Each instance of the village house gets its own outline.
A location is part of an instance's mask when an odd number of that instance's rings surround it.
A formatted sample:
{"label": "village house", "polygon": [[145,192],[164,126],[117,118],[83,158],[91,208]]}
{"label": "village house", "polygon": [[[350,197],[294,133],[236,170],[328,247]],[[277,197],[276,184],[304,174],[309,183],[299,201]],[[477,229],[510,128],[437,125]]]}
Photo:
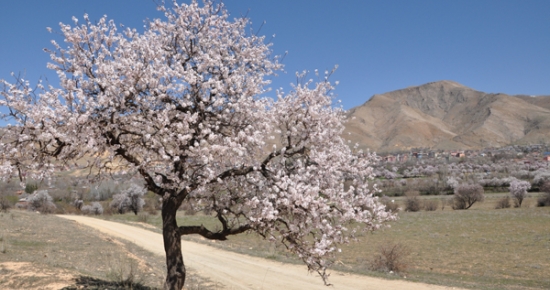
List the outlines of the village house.
{"label": "village house", "polygon": [[414,157],[417,159],[421,159],[427,154],[425,154],[422,152],[413,152],[412,155]]}
{"label": "village house", "polygon": [[452,151],[450,154],[451,158],[452,157],[460,158],[465,157],[465,153],[464,152],[456,151]]}
{"label": "village house", "polygon": [[396,162],[396,156],[392,155],[388,155],[384,157],[383,156],[383,160],[386,162],[392,163]]}

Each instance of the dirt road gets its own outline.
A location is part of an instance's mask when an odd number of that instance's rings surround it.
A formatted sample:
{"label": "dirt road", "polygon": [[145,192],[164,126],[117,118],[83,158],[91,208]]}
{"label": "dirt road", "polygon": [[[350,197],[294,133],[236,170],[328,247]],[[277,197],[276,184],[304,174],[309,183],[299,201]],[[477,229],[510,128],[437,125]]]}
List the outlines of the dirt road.
{"label": "dirt road", "polygon": [[[226,251],[193,242],[182,241],[182,251],[186,266],[194,269],[202,276],[223,284],[226,289],[283,289],[287,290],[294,289],[298,290],[309,289],[347,289],[351,290],[364,289],[405,289],[409,290],[432,289],[450,289],[452,288],[404,281],[396,281],[349,274],[332,271],[329,280],[335,287],[327,287],[323,286],[322,279],[316,274],[308,273],[306,266],[285,264]],[[147,230],[119,223],[81,216],[59,216],[94,228],[109,235],[130,241],[141,247],[156,254],[164,256],[163,244],[161,235]]]}

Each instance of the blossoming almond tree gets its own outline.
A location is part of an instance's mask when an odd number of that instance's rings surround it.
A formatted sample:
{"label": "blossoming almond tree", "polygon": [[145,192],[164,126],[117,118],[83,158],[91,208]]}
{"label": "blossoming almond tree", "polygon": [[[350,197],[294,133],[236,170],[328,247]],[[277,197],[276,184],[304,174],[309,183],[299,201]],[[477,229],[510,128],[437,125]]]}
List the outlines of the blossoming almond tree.
{"label": "blossoming almond tree", "polygon": [[[195,2],[160,9],[167,18],[150,21],[142,35],[133,29],[119,30],[113,21],[102,18],[94,25],[85,14],[82,24],[74,17],[74,26],[60,24],[66,46],[54,42],[49,66],[60,77],[60,88],[40,84],[34,89],[19,77],[14,85],[3,80],[1,105],[8,109],[4,118],[17,123],[2,130],[0,149],[4,160],[1,169],[5,176],[48,176],[61,163],[88,168],[91,178],[99,180],[121,170],[141,176],[147,189],[162,197],[162,226],[167,267],[165,289],[182,289],[186,273],[181,252],[181,235],[197,234],[209,239],[225,240],[228,236],[250,231],[286,246],[289,251],[298,255],[311,271],[317,271],[326,283],[326,269],[339,245],[352,239],[359,223],[363,230],[373,230],[396,217],[386,211],[368,189],[367,179],[372,175],[371,163],[375,157],[369,153],[353,152],[342,139],[344,115],[342,110],[332,106],[330,92],[333,88],[327,77],[316,84],[300,82],[287,94],[278,91],[276,101],[263,97],[268,77],[281,68],[276,58],[270,56],[270,46],[264,43],[264,38],[248,33],[248,20],[241,18],[230,21],[224,7],[207,1],[201,6]],[[210,230],[201,225],[180,227],[176,221],[176,211],[183,204],[213,212],[219,223],[219,230]]]}
{"label": "blossoming almond tree", "polygon": [[522,202],[525,198],[527,196],[527,192],[531,187],[531,186],[530,182],[516,179],[516,180],[510,182],[509,192],[513,199],[514,198],[516,207],[521,207]]}

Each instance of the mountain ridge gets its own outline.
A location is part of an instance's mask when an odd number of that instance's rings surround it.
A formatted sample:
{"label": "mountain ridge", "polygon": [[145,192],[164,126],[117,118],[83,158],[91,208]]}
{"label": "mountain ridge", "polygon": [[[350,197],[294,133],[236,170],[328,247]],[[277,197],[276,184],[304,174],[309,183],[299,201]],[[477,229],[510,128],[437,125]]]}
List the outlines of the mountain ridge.
{"label": "mountain ridge", "polygon": [[539,143],[550,139],[550,96],[533,97],[524,95],[510,95],[499,93],[485,93],[465,86],[453,81],[443,80],[397,90],[382,94],[376,94],[363,104],[349,110],[345,133],[346,137],[354,143],[359,143],[360,147],[378,151],[406,150],[412,148],[425,147],[435,149],[476,149],[486,147],[498,147],[510,144]]}

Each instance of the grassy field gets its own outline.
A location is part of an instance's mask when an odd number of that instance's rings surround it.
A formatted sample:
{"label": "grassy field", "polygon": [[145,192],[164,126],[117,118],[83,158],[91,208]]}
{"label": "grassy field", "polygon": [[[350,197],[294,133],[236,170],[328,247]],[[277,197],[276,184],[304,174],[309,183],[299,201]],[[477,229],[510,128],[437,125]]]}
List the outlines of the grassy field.
{"label": "grassy field", "polygon": [[410,269],[406,278],[430,283],[479,289],[527,289],[531,287],[545,289],[550,288],[550,278],[548,271],[550,267],[550,210],[546,208],[503,209],[499,210],[480,208],[482,204],[467,211],[454,211],[450,210],[430,212],[402,213],[400,220],[387,229],[362,238],[359,244],[352,245],[345,248],[341,259],[344,264],[352,265],[349,270],[367,273],[369,257],[373,256],[379,247],[388,243],[402,243],[410,249],[409,261]]}
{"label": "grassy field", "polygon": [[[69,286],[64,289],[131,289],[120,286],[128,282],[133,282],[133,289],[156,289],[162,287],[165,273],[164,257],[154,255],[130,243],[108,237],[94,230],[52,215],[44,215],[27,211],[12,210],[6,213],[0,213],[0,289],[59,289]],[[215,289],[210,282],[199,277],[194,273],[190,273],[187,283],[188,289]],[[99,284],[97,288],[81,288],[94,283]]]}
{"label": "grassy field", "polygon": [[[357,242],[345,246],[337,257],[336,269],[345,271],[394,279],[404,279],[442,285],[455,286],[476,289],[550,289],[550,208],[534,208],[536,197],[527,198],[522,208],[494,209],[496,202],[505,194],[487,194],[485,202],[475,204],[470,210],[453,211],[448,204],[443,211],[440,206],[435,212],[400,212],[400,219],[388,228],[377,232],[362,234]],[[183,238],[210,244],[225,249],[247,254],[281,261],[299,263],[296,259],[271,243],[265,241],[253,234],[244,234],[235,236],[224,242],[207,241],[199,237],[193,236]],[[380,273],[371,270],[371,263],[380,247],[391,243],[404,245],[410,254],[405,258],[409,269],[404,273],[396,274]],[[139,225],[144,222],[155,226],[158,232],[161,224],[159,215],[143,215],[137,216],[128,214],[107,216],[108,219],[129,222]],[[203,224],[211,229],[217,225],[211,217],[202,215],[186,216],[180,212],[180,224]],[[396,198],[396,203],[402,203],[404,199]]]}
{"label": "grassy field", "polygon": [[[356,243],[346,245],[338,256],[334,268],[339,270],[392,279],[404,279],[442,285],[479,289],[550,289],[550,208],[535,207],[536,195],[527,199],[522,208],[494,209],[496,202],[506,194],[487,194],[485,202],[477,203],[469,210],[455,211],[448,205],[441,211],[441,201],[436,211],[400,212],[400,219],[381,231],[362,234]],[[91,277],[104,282],[124,280],[132,274],[135,281],[146,287],[161,287],[165,269],[163,257],[155,256],[131,244],[105,236],[98,232],[50,215],[43,215],[26,211],[12,210],[7,213],[0,213],[0,289],[35,289],[53,285],[55,289],[74,284],[76,278]],[[196,236],[188,236],[183,238],[237,252],[285,262],[300,263],[297,259],[272,243],[267,242],[253,234],[241,234],[224,242],[208,241]],[[408,268],[404,273],[392,274],[371,271],[371,264],[380,247],[393,244],[405,245],[409,254],[404,258]],[[129,223],[160,233],[161,216],[141,213],[137,216],[132,214],[118,215],[106,215],[101,218]],[[216,220],[211,217],[199,214],[190,216],[179,212],[179,224],[203,224],[211,229],[217,226]],[[216,285],[198,277],[191,272],[187,283],[188,289],[215,289]],[[394,201],[402,206],[405,198],[397,197]],[[441,199],[441,197],[420,197],[424,199]]]}

